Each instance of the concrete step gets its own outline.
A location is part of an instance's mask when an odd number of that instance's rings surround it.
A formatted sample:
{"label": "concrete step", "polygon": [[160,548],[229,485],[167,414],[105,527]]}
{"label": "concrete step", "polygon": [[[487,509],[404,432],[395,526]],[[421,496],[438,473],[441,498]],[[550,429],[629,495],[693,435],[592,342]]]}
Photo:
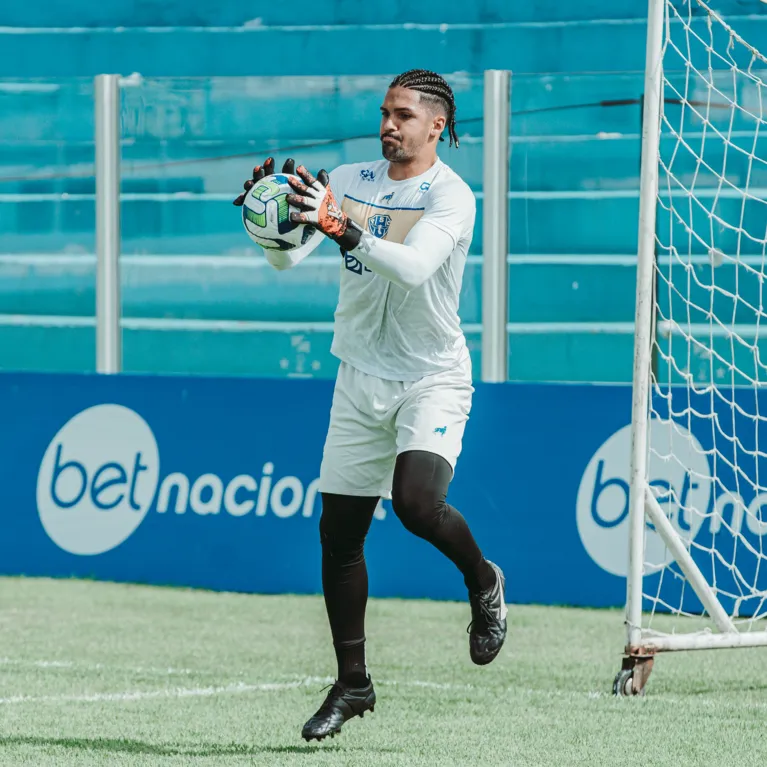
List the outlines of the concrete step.
{"label": "concrete step", "polygon": [[[28,30],[7,28],[0,32],[0,77],[89,77],[105,72],[151,76],[211,77],[252,75],[269,76],[304,75],[393,75],[392,61],[399,61],[398,70],[419,66],[441,72],[480,72],[490,68],[504,68],[520,74],[569,72],[644,71],[646,22],[643,18],[606,21],[569,21],[535,24],[458,24],[247,27],[110,28],[90,29],[77,28]],[[749,16],[738,20],[752,46],[767,51],[767,16]],[[692,28],[705,42],[712,36],[715,50],[728,51],[729,34],[716,24],[710,36],[704,17],[692,20]],[[709,64],[705,45],[696,43],[691,48],[692,64],[702,70]],[[750,53],[742,46],[733,47],[733,61],[744,70],[750,64]],[[675,42],[685,50],[689,37],[680,23],[671,26]],[[684,69],[681,63],[668,69]]]}
{"label": "concrete step", "polygon": [[[578,3],[564,3],[553,0],[539,0],[535,3],[510,3],[505,0],[478,0],[469,4],[458,0],[424,0],[418,3],[396,0],[383,4],[361,4],[352,0],[295,0],[291,3],[271,3],[254,7],[230,0],[213,4],[200,0],[185,3],[178,0],[113,0],[108,3],[94,3],[90,0],[72,0],[66,3],[50,4],[42,14],[32,6],[21,3],[6,3],[0,7],[0,26],[21,27],[114,27],[217,26],[309,24],[324,25],[402,23],[444,23],[539,22],[569,20],[642,18],[647,10],[632,0],[582,0]],[[754,13],[765,12],[760,6],[748,0],[715,0],[711,5],[723,14]],[[678,7],[684,8],[683,0],[676,0]],[[692,12],[701,13],[696,4]]]}
{"label": "concrete step", "polygon": [[[379,106],[392,77],[388,76],[230,77],[191,80],[187,78],[146,78],[122,89],[121,128],[126,150],[144,151],[161,141],[170,158],[178,157],[179,151],[192,152],[198,143],[218,141],[238,145],[234,151],[242,151],[250,141],[254,150],[265,142],[343,141],[358,135],[378,136]],[[639,132],[640,120],[638,100],[644,87],[642,73],[620,74],[609,72],[598,74],[530,75],[513,74],[511,134],[517,137]],[[94,133],[93,83],[87,79],[58,78],[50,82],[0,82],[0,136],[4,143],[54,142],[61,163],[76,161],[83,148],[78,144],[92,145]],[[482,75],[458,74],[446,75],[456,95],[459,135],[482,136],[483,84]],[[729,115],[715,110],[710,119],[723,126],[729,125]],[[615,106],[600,106],[600,102],[619,103]],[[684,84],[672,78],[680,88]]]}
{"label": "concrete step", "polygon": [[[329,353],[332,336],[330,331],[290,332],[208,329],[149,329],[126,327],[123,332],[123,358],[125,372],[286,377],[290,376],[335,377],[339,362]],[[509,337],[509,372],[511,381],[595,381],[628,382],[631,377],[633,336],[623,325],[612,332],[593,329],[558,328],[552,325],[551,332],[539,327],[534,334],[521,329],[513,330]],[[55,325],[7,325],[0,316],[0,369],[53,372],[94,371],[95,331],[92,326],[76,327]],[[467,333],[475,376],[479,377],[481,368],[480,337],[477,332]]]}
{"label": "concrete step", "polygon": [[[638,221],[638,192],[630,190],[623,192],[569,192],[513,193],[510,202],[510,227],[509,252],[523,254],[611,254],[636,252]],[[216,254],[239,255],[257,252],[243,231],[239,212],[228,199],[179,198],[160,201],[153,199],[124,200],[122,206],[122,252],[126,254]],[[94,252],[94,206],[91,198],[48,201],[4,202],[0,208],[0,234],[4,253]],[[763,234],[767,227],[767,206],[757,199],[747,201],[744,209],[741,198],[734,196],[720,199],[716,208],[717,219],[727,223],[725,227],[717,222],[711,235],[711,217],[704,208],[686,203],[682,197],[675,198],[675,208],[682,221],[661,210],[658,220],[659,241],[668,244],[671,228],[677,249],[706,255],[711,245],[726,254],[759,255],[763,252]],[[482,253],[482,202],[480,198],[470,254]],[[700,190],[695,194],[702,203],[711,208],[716,189]],[[752,237],[739,237],[740,224]],[[688,227],[699,235],[689,243]]]}
{"label": "concrete step", "polygon": [[[191,320],[218,320],[284,322],[332,322],[339,291],[340,263],[338,257],[313,257],[292,270],[277,273],[259,255],[250,258],[125,256],[121,266],[121,298],[123,315],[127,317]],[[516,322],[625,322],[633,320],[635,280],[634,257],[595,257],[578,264],[573,257],[550,257],[538,261],[514,259],[509,267],[509,321]],[[0,256],[0,314],[21,315],[89,316],[95,312],[95,256]],[[481,323],[481,258],[471,257],[465,270],[460,309],[463,323]],[[753,298],[753,285],[740,286],[742,295]]]}
{"label": "concrete step", "polygon": [[[221,327],[152,329],[127,322],[123,332],[123,356],[125,372],[286,377],[291,376],[334,378],[339,362],[330,354],[331,330],[256,331],[245,327],[226,329]],[[633,324],[588,326],[550,324],[546,326],[512,326],[509,338],[509,380],[537,382],[556,381],[631,383],[633,350]],[[48,372],[89,372],[95,370],[95,328],[90,324],[66,326],[53,321],[29,325],[0,317],[0,369]],[[744,343],[733,343],[722,333],[713,338],[714,355],[706,355],[678,334],[670,338],[660,336],[656,366],[659,381],[683,384],[686,373],[700,385],[710,381],[731,383],[734,371],[735,384],[748,385],[764,380],[764,370],[756,361],[767,359],[767,340],[755,334],[753,328],[742,331]],[[481,370],[481,340],[478,332],[467,333],[476,378]],[[698,328],[698,338],[705,338],[705,331]]]}
{"label": "concrete step", "polygon": [[[581,192],[638,190],[640,182],[640,135],[601,137],[590,136],[550,139],[512,139],[509,180],[512,192]],[[165,152],[161,167],[157,166],[157,148],[149,145],[142,154],[135,145],[124,152],[122,190],[124,194],[211,194],[236,196],[259,155],[237,157],[237,145],[189,147],[184,160],[177,164],[172,151]],[[707,139],[701,152],[701,132],[685,134],[690,150],[669,135],[661,141],[661,156],[671,167],[674,177],[688,188],[710,189],[719,185],[725,175],[728,184],[741,189],[767,189],[767,164],[762,158],[767,156],[767,135],[755,138],[744,133],[733,136],[729,143],[713,137]],[[94,177],[77,177],[78,172],[90,172],[92,148],[84,148],[79,158],[83,162],[70,164],[65,171],[74,174],[69,178],[60,176],[57,147],[0,145],[0,177],[16,179],[0,183],[0,202],[10,202],[19,195],[52,194],[86,195],[95,193]],[[345,163],[376,159],[381,154],[378,140],[371,139],[332,147],[301,149],[276,154],[279,165],[289,155],[316,171],[323,167],[332,169]],[[440,156],[474,189],[480,192],[483,182],[483,142],[467,138],[457,151],[443,149]]]}
{"label": "concrete step", "polygon": [[[223,320],[275,322],[332,322],[338,295],[340,260],[334,256],[314,256],[293,270],[276,273],[259,254],[251,258],[131,256],[123,257],[121,291],[123,312],[126,317],[190,320]],[[629,322],[633,319],[636,272],[634,256],[597,256],[512,257],[509,269],[509,321],[522,323],[557,322]],[[663,317],[705,324],[712,313],[726,323],[749,325],[762,320],[764,266],[758,256],[745,258],[738,266],[726,260],[716,267],[705,257],[695,257],[687,268],[679,259],[661,258],[657,283],[660,312]],[[78,316],[93,315],[95,308],[95,256],[0,256],[0,314]],[[466,267],[460,309],[463,322],[481,323],[481,257],[471,257]]]}
{"label": "concrete step", "polygon": [[[620,191],[511,193],[509,252],[524,254],[611,254],[636,252],[639,201],[637,190]],[[244,254],[256,251],[242,229],[240,210],[233,207],[228,196],[214,199],[185,196],[162,198],[139,196],[122,200],[122,252],[128,254]],[[716,205],[713,231],[710,210],[715,201],[716,189],[696,190],[697,203],[690,204],[684,194],[674,198],[675,218],[661,209],[658,219],[658,230],[661,243],[673,242],[680,251],[707,254],[711,246],[727,254],[761,255],[767,223],[767,206],[760,200],[757,188],[744,206],[741,194],[721,195]],[[4,253],[94,252],[94,201],[88,196],[82,199],[31,200],[25,197],[15,202],[6,200],[0,207],[0,234]],[[477,200],[477,214],[470,254],[482,253],[483,200]],[[688,228],[697,233],[697,237],[690,239]],[[739,236],[741,231],[749,233],[750,237]]]}

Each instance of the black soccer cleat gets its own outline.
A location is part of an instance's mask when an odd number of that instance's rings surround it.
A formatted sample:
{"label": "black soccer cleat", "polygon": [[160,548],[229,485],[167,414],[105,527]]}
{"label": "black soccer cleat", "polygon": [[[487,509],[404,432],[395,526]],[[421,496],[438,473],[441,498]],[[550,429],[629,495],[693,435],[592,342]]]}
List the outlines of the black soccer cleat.
{"label": "black soccer cleat", "polygon": [[470,653],[472,661],[478,665],[485,665],[493,661],[500,651],[505,641],[507,632],[507,607],[505,601],[505,578],[499,567],[490,561],[489,563],[496,573],[496,582],[492,588],[481,592],[470,593],[469,597],[471,608],[472,620],[468,628],[470,636]]}
{"label": "black soccer cleat", "polygon": [[352,688],[339,681],[333,685],[325,700],[318,710],[305,724],[302,731],[302,737],[307,741],[316,740],[320,741],[328,736],[333,737],[340,732],[343,724],[350,719],[356,716],[363,717],[366,711],[373,711],[376,701],[376,697],[372,681],[368,678],[368,685],[361,688]]}

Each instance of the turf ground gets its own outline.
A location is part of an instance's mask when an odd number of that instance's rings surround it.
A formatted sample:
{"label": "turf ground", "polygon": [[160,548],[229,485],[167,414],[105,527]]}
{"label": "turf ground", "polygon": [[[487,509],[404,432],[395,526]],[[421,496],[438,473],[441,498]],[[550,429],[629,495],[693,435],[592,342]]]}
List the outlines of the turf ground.
{"label": "turf ground", "polygon": [[763,765],[767,709],[767,650],[697,652],[659,658],[645,698],[615,699],[608,692],[620,662],[623,632],[620,612],[510,606],[511,629],[506,649],[493,664],[481,669],[470,664],[467,646],[467,604],[408,601],[372,601],[368,612],[369,660],[379,698],[375,713],[348,723],[338,738],[309,746],[300,739],[301,724],[320,704],[334,668],[323,605],[319,598],[238,595],[72,581],[0,578],[0,765],[262,765],[272,767],[303,765],[386,766],[500,765],[577,767],[674,765]]}

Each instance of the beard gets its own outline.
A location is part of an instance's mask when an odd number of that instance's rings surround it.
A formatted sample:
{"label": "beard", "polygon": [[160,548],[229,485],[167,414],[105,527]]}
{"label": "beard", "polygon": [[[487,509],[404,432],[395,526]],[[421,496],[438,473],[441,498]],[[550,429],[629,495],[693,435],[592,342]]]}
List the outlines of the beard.
{"label": "beard", "polygon": [[412,154],[406,150],[401,142],[393,143],[382,143],[382,151],[383,157],[389,161],[394,163],[407,161],[412,158]]}

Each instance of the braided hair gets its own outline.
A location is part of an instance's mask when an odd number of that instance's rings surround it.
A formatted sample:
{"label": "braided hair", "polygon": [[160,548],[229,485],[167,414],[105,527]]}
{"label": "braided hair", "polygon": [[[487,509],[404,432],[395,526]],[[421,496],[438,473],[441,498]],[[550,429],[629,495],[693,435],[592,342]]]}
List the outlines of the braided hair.
{"label": "braided hair", "polygon": [[[456,132],[455,123],[456,106],[453,92],[449,84],[437,73],[422,69],[412,69],[397,76],[391,83],[389,87],[400,87],[415,90],[422,94],[422,99],[444,109],[446,114],[450,145],[460,146]],[[441,135],[439,141],[444,141]]]}

